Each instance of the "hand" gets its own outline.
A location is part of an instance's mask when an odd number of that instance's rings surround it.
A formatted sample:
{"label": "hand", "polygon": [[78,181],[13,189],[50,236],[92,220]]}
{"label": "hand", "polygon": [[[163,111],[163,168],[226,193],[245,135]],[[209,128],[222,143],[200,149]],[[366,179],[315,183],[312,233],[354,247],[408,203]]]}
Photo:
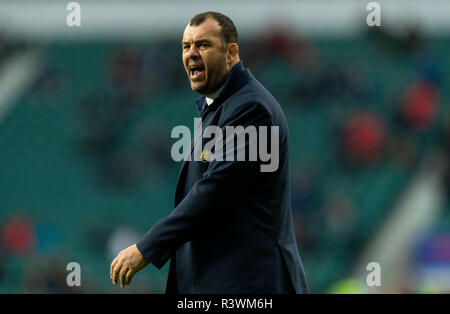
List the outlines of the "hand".
{"label": "hand", "polygon": [[135,243],[119,253],[116,258],[112,261],[110,271],[110,276],[114,285],[116,285],[120,277],[120,284],[121,288],[123,288],[131,283],[131,280],[135,273],[136,273],[146,266],[149,262],[142,256]]}

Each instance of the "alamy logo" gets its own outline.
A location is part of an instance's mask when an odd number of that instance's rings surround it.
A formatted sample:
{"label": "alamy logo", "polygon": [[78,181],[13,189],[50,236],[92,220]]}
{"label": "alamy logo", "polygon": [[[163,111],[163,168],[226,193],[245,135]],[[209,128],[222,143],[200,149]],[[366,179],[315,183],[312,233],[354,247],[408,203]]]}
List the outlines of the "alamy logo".
{"label": "alamy logo", "polygon": [[[235,161],[258,161],[258,157],[262,163],[260,166],[260,172],[273,172],[277,170],[279,165],[279,126],[259,126],[258,129],[254,126],[225,126],[223,129],[215,125],[211,125],[202,130],[202,118],[194,118],[194,139],[193,160],[206,162],[217,161]],[[171,133],[171,137],[179,139],[172,145],[171,154],[173,161],[191,161],[192,157],[191,134],[190,129],[186,126],[175,126]],[[203,139],[211,139],[206,143],[203,147]],[[248,160],[246,158],[248,151]]]}
{"label": "alamy logo", "polygon": [[379,3],[377,2],[369,2],[366,7],[367,11],[370,11],[366,19],[367,25],[370,27],[377,26],[381,26],[381,7]]}
{"label": "alamy logo", "polygon": [[381,267],[379,263],[375,262],[371,262],[367,264],[366,270],[371,272],[367,275],[366,280],[366,282],[369,287],[380,286],[381,286]]}
{"label": "alamy logo", "polygon": [[75,262],[71,262],[67,264],[66,269],[66,270],[71,272],[66,276],[66,282],[69,287],[77,286],[81,286],[81,267],[79,263]]}
{"label": "alamy logo", "polygon": [[81,7],[79,3],[77,2],[71,2],[67,4],[66,9],[66,10],[71,12],[66,16],[66,23],[69,27],[73,27],[75,26],[80,27],[81,25]]}

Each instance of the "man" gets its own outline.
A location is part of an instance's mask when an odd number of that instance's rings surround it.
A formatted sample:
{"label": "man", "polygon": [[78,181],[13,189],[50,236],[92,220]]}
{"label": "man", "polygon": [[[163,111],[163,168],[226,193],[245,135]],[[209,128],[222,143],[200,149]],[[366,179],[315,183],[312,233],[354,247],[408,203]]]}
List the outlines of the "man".
{"label": "man", "polygon": [[[239,58],[238,36],[233,21],[220,13],[206,12],[193,17],[184,32],[182,43],[182,58],[192,89],[204,95],[197,102],[202,118],[203,129],[214,124],[224,130],[226,126],[259,127],[279,126],[279,163],[276,171],[266,172],[261,171],[261,161],[234,161],[205,158],[202,151],[202,160],[198,161],[191,154],[191,160],[183,163],[175,195],[175,208],[169,216],[161,220],[137,243],[122,251],[111,264],[111,278],[115,285],[120,279],[121,287],[129,284],[134,274],[150,262],[159,269],[171,258],[166,293],[308,293],[309,291],[294,235],[291,215],[288,149],[288,131],[286,119],[278,103],[243,65]],[[251,143],[250,139],[244,143],[245,149]]]}

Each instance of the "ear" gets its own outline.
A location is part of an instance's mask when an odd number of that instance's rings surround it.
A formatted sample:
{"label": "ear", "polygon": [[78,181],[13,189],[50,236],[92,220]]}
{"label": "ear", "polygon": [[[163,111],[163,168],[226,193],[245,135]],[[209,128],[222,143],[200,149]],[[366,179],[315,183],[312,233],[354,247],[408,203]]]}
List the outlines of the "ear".
{"label": "ear", "polygon": [[232,63],[236,60],[238,59],[239,49],[238,45],[235,43],[230,43],[229,45],[228,43],[227,59],[228,63]]}

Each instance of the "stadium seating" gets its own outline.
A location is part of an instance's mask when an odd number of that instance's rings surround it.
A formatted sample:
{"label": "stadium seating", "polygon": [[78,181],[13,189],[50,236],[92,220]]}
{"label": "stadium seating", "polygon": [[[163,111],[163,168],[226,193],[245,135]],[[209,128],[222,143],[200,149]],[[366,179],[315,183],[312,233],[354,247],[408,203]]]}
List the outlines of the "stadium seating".
{"label": "stadium seating", "polygon": [[[163,216],[168,215],[173,207],[175,186],[180,165],[168,159],[165,168],[155,161],[146,159],[145,143],[157,143],[157,136],[162,135],[171,146],[170,130],[181,123],[191,128],[196,111],[193,100],[198,96],[189,89],[181,63],[174,67],[175,77],[153,90],[145,78],[136,98],[124,98],[123,106],[136,104],[136,109],[123,118],[125,124],[107,152],[101,151],[95,159],[83,147],[83,133],[88,125],[80,109],[85,96],[91,93],[118,94],[110,75],[113,56],[120,50],[130,48],[117,43],[51,43],[46,49],[44,75],[28,94],[23,95],[0,124],[0,163],[2,167],[0,178],[0,228],[8,216],[21,212],[34,222],[52,224],[61,235],[53,251],[40,253],[37,247],[24,256],[7,256],[0,284],[0,292],[25,292],[34,266],[30,256],[49,256],[61,254],[69,261],[78,261],[88,279],[85,289],[95,292],[113,292],[109,278],[110,259],[106,247],[91,245],[88,231],[109,232],[122,225],[129,225],[141,235]],[[255,75],[278,99],[286,114],[290,127],[292,168],[316,169],[319,208],[313,209],[311,215],[324,222],[317,234],[314,250],[303,247],[302,237],[297,240],[313,292],[327,292],[333,283],[346,276],[364,244],[371,239],[414,173],[415,167],[430,149],[438,145],[438,131],[414,132],[396,123],[395,110],[401,92],[412,80],[416,72],[413,59],[396,56],[381,57],[371,41],[363,37],[354,39],[331,39],[309,40],[320,59],[322,69],[336,65],[349,69],[357,68],[366,87],[366,95],[360,96],[332,95],[318,99],[295,96],[295,89],[308,82],[308,76],[292,67],[280,58],[274,58],[266,67],[254,69]],[[396,135],[399,130],[415,145],[418,156],[412,164],[403,165],[392,160],[389,149],[374,163],[350,169],[342,165],[337,138],[340,127],[348,115],[361,108],[373,111],[386,123],[389,137]],[[344,236],[328,228],[325,200],[333,193],[345,194],[354,208],[355,227],[348,234],[350,245],[344,243]],[[437,38],[429,41],[430,47],[439,54],[442,67],[441,97],[437,125],[443,124],[445,116],[449,117],[450,75],[450,41]],[[146,269],[137,281],[144,287],[150,280],[151,292],[163,292],[167,266],[161,271],[151,268]],[[116,185],[105,184],[114,168],[125,172]],[[110,115],[107,99],[100,98],[86,106],[106,106],[102,114]],[[148,45],[158,46],[158,42],[132,44],[137,51],[144,51]],[[175,40],[165,45],[175,52],[179,47]],[[159,130],[152,136],[145,132]],[[294,215],[301,209],[294,207]],[[167,73],[159,72],[162,79]],[[347,228],[345,223],[338,230]],[[101,168],[106,164],[113,168]],[[115,168],[117,159],[120,167]]]}

